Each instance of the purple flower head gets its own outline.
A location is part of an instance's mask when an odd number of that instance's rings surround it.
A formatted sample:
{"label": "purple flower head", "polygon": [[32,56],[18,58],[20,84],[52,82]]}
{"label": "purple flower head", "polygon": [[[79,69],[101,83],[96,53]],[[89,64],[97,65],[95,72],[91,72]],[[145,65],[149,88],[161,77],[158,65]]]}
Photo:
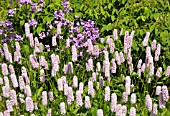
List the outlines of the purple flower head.
{"label": "purple flower head", "polygon": [[39,5],[42,7],[44,7],[44,3],[45,4],[44,0],[39,0]]}
{"label": "purple flower head", "polygon": [[59,10],[54,12],[54,16],[56,19],[60,18],[61,20],[64,16],[64,14],[62,10]]}
{"label": "purple flower head", "polygon": [[11,35],[6,37],[4,40],[4,42],[9,41],[9,40],[12,41],[13,40],[15,35],[14,34],[13,32]]}
{"label": "purple flower head", "polygon": [[28,23],[31,25],[29,26],[35,26],[36,28],[37,24],[37,21],[35,19],[31,19],[31,21],[30,19]]}
{"label": "purple flower head", "polygon": [[12,0],[10,0],[10,2],[8,3],[12,4]]}
{"label": "purple flower head", "polygon": [[16,40],[18,41],[22,41],[23,39],[24,38],[20,35],[17,35],[16,33]]}
{"label": "purple flower head", "polygon": [[38,8],[37,10],[38,12],[42,11],[42,8]]}
{"label": "purple flower head", "polygon": [[46,35],[48,36],[50,34],[50,30],[47,30]]}
{"label": "purple flower head", "polygon": [[41,39],[45,38],[46,37],[45,32],[41,32],[39,35]]}
{"label": "purple flower head", "polygon": [[11,26],[12,26],[12,22],[8,20],[7,19],[4,23],[6,27]]}
{"label": "purple flower head", "polygon": [[65,0],[62,2],[62,6],[64,7],[64,13],[68,13],[71,9],[70,7],[69,9],[69,4],[71,4],[67,1]]}
{"label": "purple flower head", "polygon": [[62,6],[64,7],[67,7],[69,4],[69,2],[65,0],[62,2]]}
{"label": "purple flower head", "polygon": [[80,56],[83,56],[83,52],[79,52],[78,54],[78,58]]}
{"label": "purple flower head", "polygon": [[80,18],[77,16],[75,16],[75,19],[78,20]]}
{"label": "purple flower head", "polygon": [[50,51],[50,46],[49,45],[45,45],[45,48],[48,50],[46,51]]}
{"label": "purple flower head", "polygon": [[2,55],[3,57],[4,53],[3,50],[0,48],[0,55]]}
{"label": "purple flower head", "polygon": [[33,3],[32,5],[31,3],[31,8],[34,13],[35,13],[38,7],[38,4],[37,3]]}
{"label": "purple flower head", "polygon": [[7,13],[8,16],[13,16],[13,15],[15,12],[16,8],[12,8],[14,9],[9,9]]}
{"label": "purple flower head", "polygon": [[21,6],[25,4],[31,4],[33,2],[30,0],[20,0],[20,6]]}
{"label": "purple flower head", "polygon": [[2,35],[4,31],[0,29],[0,35]]}

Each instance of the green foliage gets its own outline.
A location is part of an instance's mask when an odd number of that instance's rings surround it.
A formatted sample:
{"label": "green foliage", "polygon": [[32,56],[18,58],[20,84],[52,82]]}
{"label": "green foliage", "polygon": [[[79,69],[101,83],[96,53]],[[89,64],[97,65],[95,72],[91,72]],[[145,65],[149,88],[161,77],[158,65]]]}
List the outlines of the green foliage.
{"label": "green foliage", "polygon": [[150,40],[156,39],[162,46],[163,50],[162,51],[162,55],[165,55],[165,62],[168,66],[170,63],[170,47],[168,47],[170,44],[170,40],[169,42],[170,36],[170,6],[169,1],[163,0],[142,0],[140,1],[134,0],[84,0],[76,1],[78,0],[71,0],[72,6],[74,9],[76,15],[87,20],[90,19],[95,20],[95,24],[100,28],[100,34],[104,37],[108,35],[109,33],[111,36],[113,28],[119,29],[123,28],[125,30],[129,30],[127,31],[134,30],[135,32],[135,43],[133,43],[133,48],[134,52],[140,50],[136,48],[139,47],[142,42],[145,35],[144,35],[147,31],[151,32]]}

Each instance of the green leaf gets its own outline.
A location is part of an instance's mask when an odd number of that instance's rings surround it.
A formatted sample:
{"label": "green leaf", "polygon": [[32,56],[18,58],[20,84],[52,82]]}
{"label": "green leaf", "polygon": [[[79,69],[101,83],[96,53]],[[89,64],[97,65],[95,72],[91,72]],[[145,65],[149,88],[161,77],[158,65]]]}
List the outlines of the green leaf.
{"label": "green leaf", "polygon": [[29,49],[29,45],[25,45],[24,44],[23,49],[26,55],[29,55],[30,50]]}
{"label": "green leaf", "polygon": [[75,15],[81,18],[83,14],[81,13],[75,13]]}
{"label": "green leaf", "polygon": [[110,10],[113,4],[111,3],[109,3],[108,8]]}
{"label": "green leaf", "polygon": [[102,6],[100,8],[102,16],[103,15],[105,15],[105,12]]}
{"label": "green leaf", "polygon": [[141,16],[142,21],[145,22],[146,21],[146,17],[145,16]]}
{"label": "green leaf", "polygon": [[101,33],[105,31],[107,26],[105,24],[101,29],[100,33],[101,31]]}
{"label": "green leaf", "polygon": [[112,23],[115,19],[115,16],[113,14],[111,17]]}
{"label": "green leaf", "polygon": [[39,34],[43,31],[45,30],[43,28],[42,30],[41,24],[39,27],[38,25],[37,32]]}
{"label": "green leaf", "polygon": [[133,20],[135,27],[138,28],[138,24],[137,24],[136,20]]}
{"label": "green leaf", "polygon": [[20,26],[23,26],[25,24],[25,20],[20,20]]}
{"label": "green leaf", "polygon": [[109,23],[106,28],[107,31],[112,30],[113,30],[113,24]]}
{"label": "green leaf", "polygon": [[154,30],[155,26],[155,24],[153,24],[150,28],[150,32],[152,32]]}

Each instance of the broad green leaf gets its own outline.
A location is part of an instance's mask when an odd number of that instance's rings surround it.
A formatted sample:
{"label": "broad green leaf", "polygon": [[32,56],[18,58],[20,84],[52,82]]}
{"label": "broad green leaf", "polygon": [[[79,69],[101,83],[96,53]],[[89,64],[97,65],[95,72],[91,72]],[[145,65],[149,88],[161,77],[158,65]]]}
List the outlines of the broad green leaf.
{"label": "broad green leaf", "polygon": [[115,19],[115,16],[113,14],[111,17],[112,23]]}
{"label": "broad green leaf", "polygon": [[145,16],[141,16],[142,21],[145,22],[146,21],[146,17]]}
{"label": "broad green leaf", "polygon": [[108,31],[113,29],[113,24],[109,23],[106,28],[107,32]]}
{"label": "broad green leaf", "polygon": [[25,23],[25,20],[20,20],[20,24],[22,27]]}

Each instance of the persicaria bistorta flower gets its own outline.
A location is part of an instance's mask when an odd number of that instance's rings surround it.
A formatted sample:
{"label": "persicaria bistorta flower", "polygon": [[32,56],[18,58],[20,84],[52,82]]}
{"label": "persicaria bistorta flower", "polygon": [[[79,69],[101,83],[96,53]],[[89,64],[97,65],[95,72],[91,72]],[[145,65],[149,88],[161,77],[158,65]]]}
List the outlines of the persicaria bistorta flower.
{"label": "persicaria bistorta flower", "polygon": [[136,95],[137,94],[133,93],[131,95],[131,104],[135,104],[136,102]]}
{"label": "persicaria bistorta flower", "polygon": [[8,71],[7,64],[6,63],[2,63],[1,66],[2,73],[5,77],[6,76],[8,75]]}
{"label": "persicaria bistorta flower", "polygon": [[149,94],[147,94],[145,98],[145,104],[149,111],[153,110],[152,109],[152,101]]}
{"label": "persicaria bistorta flower", "polygon": [[159,95],[159,108],[161,109],[166,107],[165,104],[166,106],[166,102],[163,100],[163,96],[162,91]]}
{"label": "persicaria bistorta flower", "polygon": [[83,105],[81,93],[78,89],[78,91],[76,91],[76,102],[77,106],[82,106]]}
{"label": "persicaria bistorta flower", "polygon": [[14,88],[18,87],[18,83],[17,78],[15,74],[11,74],[11,77],[10,75],[12,82]]}
{"label": "persicaria bistorta flower", "polygon": [[156,76],[160,78],[162,73],[162,67],[160,67],[157,69]]}
{"label": "persicaria bistorta flower", "polygon": [[60,77],[57,81],[58,86],[58,90],[61,91],[63,91],[63,86],[62,79]]}
{"label": "persicaria bistorta flower", "polygon": [[90,58],[88,61],[88,63],[86,63],[86,70],[88,71],[92,71],[93,69],[93,60]]}
{"label": "persicaria bistorta flower", "polygon": [[14,68],[12,64],[9,65],[10,74],[15,74],[15,72]]}
{"label": "persicaria bistorta flower", "polygon": [[116,116],[122,116],[122,105],[121,104],[117,104],[116,111]]}
{"label": "persicaria bistorta flower", "polygon": [[151,45],[151,49],[154,50],[156,49],[156,40],[153,40]]}
{"label": "persicaria bistorta flower", "polygon": [[118,51],[115,51],[116,60],[118,65],[122,64],[121,63],[120,57]]}
{"label": "persicaria bistorta flower", "polygon": [[85,96],[85,108],[87,109],[91,108],[90,96],[89,98],[89,96]]}
{"label": "persicaria bistorta flower", "polygon": [[121,63],[123,63],[125,61],[124,56],[124,55],[121,51],[119,54]]}
{"label": "persicaria bistorta flower", "polygon": [[25,29],[26,37],[30,37],[30,24],[29,23],[25,23],[24,27],[25,25]]}
{"label": "persicaria bistorta flower", "polygon": [[48,92],[44,91],[42,93],[42,105],[47,105],[47,93]]}
{"label": "persicaria bistorta flower", "polygon": [[13,102],[14,105],[18,105],[16,92],[15,90],[10,90],[10,98]]}
{"label": "persicaria bistorta flower", "polygon": [[115,59],[112,59],[111,62],[112,64],[111,69],[111,73],[116,73],[116,69],[117,67],[115,61]]}
{"label": "persicaria bistorta flower", "polygon": [[95,57],[99,57],[99,49],[98,45],[94,45],[93,48],[92,55],[97,56]]}
{"label": "persicaria bistorta flower", "polygon": [[76,46],[73,45],[72,48],[72,60],[73,62],[77,61],[77,51]]}
{"label": "persicaria bistorta flower", "polygon": [[11,101],[10,100],[6,100],[6,106],[8,111],[11,112],[13,111],[13,106]]}
{"label": "persicaria bistorta flower", "polygon": [[72,103],[73,100],[74,102],[74,97],[72,87],[68,87],[67,90],[67,101],[68,105],[71,105]]}
{"label": "persicaria bistorta flower", "polygon": [[168,66],[166,70],[166,72],[165,76],[169,76],[170,74],[170,66]]}
{"label": "persicaria bistorta flower", "polygon": [[142,60],[141,58],[138,62],[137,67],[139,69],[140,69],[142,64]]}
{"label": "persicaria bistorta flower", "polygon": [[124,105],[123,104],[121,108],[122,112],[122,116],[126,116],[127,112],[127,107]]}
{"label": "persicaria bistorta flower", "polygon": [[161,91],[161,86],[157,86],[156,89],[156,95],[160,95]]}
{"label": "persicaria bistorta flower", "polygon": [[110,64],[109,60],[105,60],[103,66],[104,64],[104,67],[105,77],[109,78],[110,76]]}
{"label": "persicaria bistorta flower", "polygon": [[3,85],[3,78],[0,78],[0,85]]}
{"label": "persicaria bistorta flower", "polygon": [[97,116],[104,116],[103,111],[102,109],[98,109],[97,112]]}
{"label": "persicaria bistorta flower", "polygon": [[157,115],[157,104],[155,102],[153,105],[152,115],[155,116]]}
{"label": "persicaria bistorta flower", "polygon": [[32,96],[31,89],[29,85],[26,85],[24,89],[24,92],[28,98],[29,97]]}
{"label": "persicaria bistorta flower", "polygon": [[117,29],[114,29],[113,34],[114,40],[118,40],[118,38]]}
{"label": "persicaria bistorta flower", "polygon": [[34,110],[34,105],[33,101],[31,97],[26,97],[26,111],[31,112]]}
{"label": "persicaria bistorta flower", "polygon": [[40,82],[45,82],[46,78],[45,80],[45,73],[44,69],[41,69],[40,72]]}
{"label": "persicaria bistorta flower", "polygon": [[162,96],[164,101],[168,101],[169,99],[169,95],[168,91],[167,86],[163,85],[165,86],[162,86]]}
{"label": "persicaria bistorta flower", "polygon": [[60,111],[62,115],[66,114],[65,104],[66,103],[62,102],[60,104]]}
{"label": "persicaria bistorta flower", "polygon": [[88,82],[88,94],[90,94],[94,99],[94,92],[93,83],[90,79]]}
{"label": "persicaria bistorta flower", "polygon": [[68,83],[64,84],[64,95],[66,95],[67,97],[68,91],[68,84],[66,84]]}
{"label": "persicaria bistorta flower", "polygon": [[73,85],[76,89],[78,86],[78,80],[77,76],[74,76],[73,79]]}
{"label": "persicaria bistorta flower", "polygon": [[147,46],[149,37],[150,36],[150,32],[147,32],[144,39],[143,44],[143,46]]}
{"label": "persicaria bistorta flower", "polygon": [[53,92],[51,90],[49,93],[48,91],[48,96],[51,102],[54,100]]}
{"label": "persicaria bistorta flower", "polygon": [[156,62],[157,60],[158,62],[159,58],[161,51],[161,46],[162,45],[158,44],[155,52],[155,57],[154,58]]}
{"label": "persicaria bistorta flower", "polygon": [[10,87],[8,86],[3,86],[2,89],[3,95],[6,99],[7,98],[10,96]]}
{"label": "persicaria bistorta flower", "polygon": [[100,62],[97,62],[96,67],[97,65],[96,72],[99,72],[101,70],[101,66]]}
{"label": "persicaria bistorta flower", "polygon": [[115,44],[114,43],[110,43],[109,46],[111,55],[113,53],[114,53]]}
{"label": "persicaria bistorta flower", "polygon": [[79,84],[79,90],[82,94],[83,92],[84,84],[85,83],[81,82]]}
{"label": "persicaria bistorta flower", "polygon": [[108,85],[105,89],[105,96],[104,100],[106,101],[110,101],[110,87]]}
{"label": "persicaria bistorta flower", "polygon": [[125,102],[125,104],[128,100],[128,96],[126,92],[123,92],[122,96],[123,98],[123,102]]}
{"label": "persicaria bistorta flower", "polygon": [[128,116],[136,116],[136,110],[133,106],[131,109],[130,107],[130,115]]}
{"label": "persicaria bistorta flower", "polygon": [[5,86],[6,86],[10,87],[9,80],[7,76],[4,76],[4,78]]}
{"label": "persicaria bistorta flower", "polygon": [[68,74],[73,74],[73,64],[74,63],[70,62],[68,64]]}
{"label": "persicaria bistorta flower", "polygon": [[48,109],[47,114],[46,116],[52,116],[52,109],[50,109],[52,108]]}
{"label": "persicaria bistorta flower", "polygon": [[117,104],[117,95],[114,93],[112,93],[111,98],[111,112],[116,112]]}

